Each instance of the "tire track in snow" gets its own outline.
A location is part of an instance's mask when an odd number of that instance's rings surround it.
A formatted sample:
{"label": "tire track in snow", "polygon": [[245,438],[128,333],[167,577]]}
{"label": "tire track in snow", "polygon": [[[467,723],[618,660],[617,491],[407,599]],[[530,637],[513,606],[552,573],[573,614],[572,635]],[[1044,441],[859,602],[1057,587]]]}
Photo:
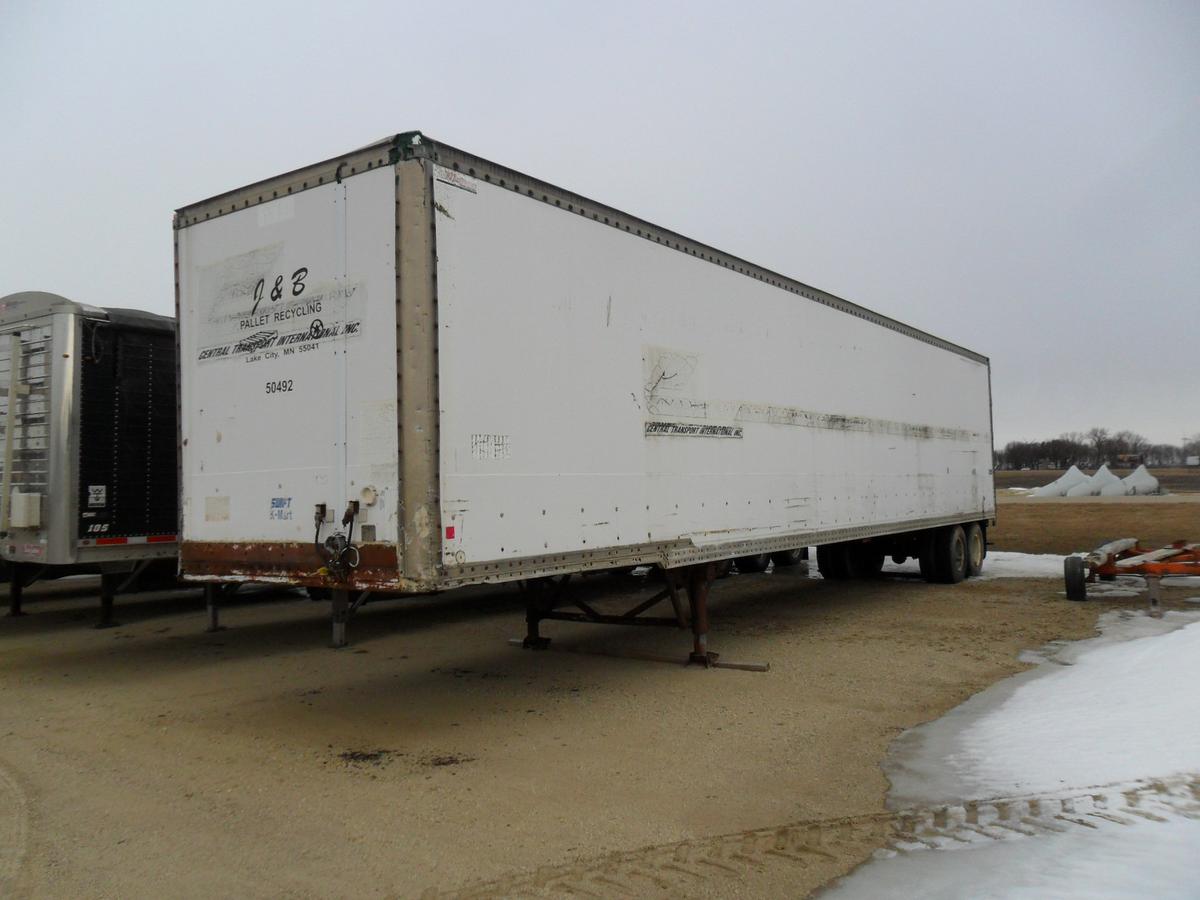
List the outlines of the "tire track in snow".
{"label": "tire track in snow", "polygon": [[1182,775],[1034,795],[981,799],[958,804],[916,808],[848,817],[807,821],[643,848],[482,882],[455,891],[428,890],[422,900],[521,896],[571,896],[586,897],[680,895],[703,880],[734,879],[773,862],[803,867],[834,858],[832,847],[849,844],[878,847],[876,856],[965,847],[974,844],[1035,838],[1044,835],[1111,826],[1130,827],[1180,816],[1200,819],[1200,775]]}

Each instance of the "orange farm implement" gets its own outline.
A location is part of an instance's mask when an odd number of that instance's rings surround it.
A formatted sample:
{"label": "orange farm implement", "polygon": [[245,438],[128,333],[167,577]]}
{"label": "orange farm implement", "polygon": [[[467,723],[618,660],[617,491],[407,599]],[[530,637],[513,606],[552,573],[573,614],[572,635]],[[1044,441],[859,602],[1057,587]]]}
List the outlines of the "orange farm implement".
{"label": "orange farm implement", "polygon": [[1128,538],[1110,542],[1097,548],[1086,556],[1072,556],[1064,559],[1064,575],[1068,600],[1082,601],[1087,599],[1087,583],[1094,583],[1097,579],[1110,580],[1119,575],[1136,575],[1146,578],[1152,603],[1157,605],[1159,583],[1162,578],[1174,576],[1200,576],[1200,544],[1178,541],[1160,549],[1151,549],[1140,546],[1136,538]]}

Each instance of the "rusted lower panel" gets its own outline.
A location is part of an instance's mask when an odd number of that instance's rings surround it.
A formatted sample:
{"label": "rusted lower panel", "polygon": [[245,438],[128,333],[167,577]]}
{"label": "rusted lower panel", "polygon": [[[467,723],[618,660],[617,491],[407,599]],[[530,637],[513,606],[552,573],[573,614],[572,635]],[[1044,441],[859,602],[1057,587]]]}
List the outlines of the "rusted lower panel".
{"label": "rusted lower panel", "polygon": [[184,542],[181,547],[181,569],[186,579],[203,580],[211,578],[274,582],[354,590],[380,590],[404,592],[428,591],[431,587],[414,584],[400,577],[395,546],[385,544],[356,544],[359,554],[359,565],[350,571],[345,580],[337,580],[325,567],[324,562],[311,543]]}

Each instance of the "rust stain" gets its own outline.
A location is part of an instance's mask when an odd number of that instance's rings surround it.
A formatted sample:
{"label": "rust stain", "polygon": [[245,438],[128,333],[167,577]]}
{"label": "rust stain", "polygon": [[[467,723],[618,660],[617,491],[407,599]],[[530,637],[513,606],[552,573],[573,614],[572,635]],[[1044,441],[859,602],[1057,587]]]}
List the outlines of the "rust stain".
{"label": "rust stain", "polygon": [[180,547],[181,570],[183,575],[202,578],[225,578],[231,580],[260,580],[308,586],[333,587],[360,590],[403,590],[395,546],[388,544],[359,544],[360,563],[342,582],[333,577],[325,567],[325,562],[311,543],[281,542],[185,542]]}

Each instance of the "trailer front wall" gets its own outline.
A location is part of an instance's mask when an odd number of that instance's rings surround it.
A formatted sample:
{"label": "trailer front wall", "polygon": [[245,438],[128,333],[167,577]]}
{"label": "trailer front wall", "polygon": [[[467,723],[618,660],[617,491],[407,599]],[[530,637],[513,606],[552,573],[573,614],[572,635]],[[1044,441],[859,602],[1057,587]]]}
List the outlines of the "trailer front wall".
{"label": "trailer front wall", "polygon": [[395,213],[394,168],[386,167],[325,183],[178,230],[182,451],[182,570],[185,575],[297,579],[320,568],[323,559],[313,546],[315,505],[327,505],[320,539],[340,528],[343,512],[352,500],[360,503],[353,539],[362,545],[361,581],[384,586],[397,581],[398,451],[397,427]]}
{"label": "trailer front wall", "polygon": [[849,529],[897,531],[950,519],[988,518],[993,512],[988,364],[791,293],[643,236],[460,173],[437,168],[435,172],[443,563],[451,567],[662,542],[701,548],[794,536],[796,543]]}

